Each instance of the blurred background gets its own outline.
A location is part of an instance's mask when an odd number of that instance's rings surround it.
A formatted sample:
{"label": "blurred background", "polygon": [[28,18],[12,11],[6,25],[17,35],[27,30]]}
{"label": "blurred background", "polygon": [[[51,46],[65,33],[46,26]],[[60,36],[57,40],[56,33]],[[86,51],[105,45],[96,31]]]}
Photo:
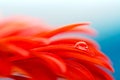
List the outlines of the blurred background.
{"label": "blurred background", "polygon": [[114,78],[115,76],[116,80],[120,80],[120,40],[120,0],[0,0],[0,15],[1,19],[3,17],[15,15],[26,15],[35,17],[39,18],[47,23],[52,26],[56,26],[54,27],[65,25],[67,24],[80,22],[87,21],[91,22],[91,26],[95,28],[98,32],[99,34],[94,38],[100,45],[102,50],[105,54],[109,56],[113,63],[114,69],[115,67],[115,71]]}

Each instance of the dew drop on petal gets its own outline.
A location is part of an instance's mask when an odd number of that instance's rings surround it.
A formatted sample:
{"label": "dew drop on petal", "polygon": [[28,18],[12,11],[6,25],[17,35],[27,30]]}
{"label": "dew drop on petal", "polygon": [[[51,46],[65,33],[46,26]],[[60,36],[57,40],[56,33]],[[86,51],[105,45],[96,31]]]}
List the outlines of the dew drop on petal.
{"label": "dew drop on petal", "polygon": [[82,41],[80,41],[75,44],[75,48],[76,48],[80,50],[88,51],[89,55],[91,56],[95,56],[95,53],[91,50],[87,48],[89,48],[86,42]]}
{"label": "dew drop on petal", "polygon": [[82,50],[87,50],[88,48],[88,47],[87,43],[83,41],[80,41],[75,44],[75,48]]}

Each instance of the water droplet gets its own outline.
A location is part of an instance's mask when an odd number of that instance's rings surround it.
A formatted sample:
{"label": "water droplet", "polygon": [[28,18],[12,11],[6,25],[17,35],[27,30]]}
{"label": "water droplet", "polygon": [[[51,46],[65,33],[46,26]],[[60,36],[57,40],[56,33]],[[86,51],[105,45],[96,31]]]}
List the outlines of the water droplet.
{"label": "water droplet", "polygon": [[83,41],[80,41],[75,44],[75,48],[82,50],[87,50],[88,48],[88,47],[87,43]]}

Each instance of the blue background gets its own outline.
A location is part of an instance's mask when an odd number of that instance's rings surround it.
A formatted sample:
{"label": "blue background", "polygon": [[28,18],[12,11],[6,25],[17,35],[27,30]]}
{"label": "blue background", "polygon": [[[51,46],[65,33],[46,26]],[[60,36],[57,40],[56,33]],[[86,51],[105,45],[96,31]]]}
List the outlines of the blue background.
{"label": "blue background", "polygon": [[113,63],[114,69],[115,67],[115,71],[114,78],[115,76],[116,80],[120,80],[120,76],[119,78],[120,72],[120,32],[120,0],[42,0],[44,1],[40,0],[1,0],[0,3],[0,17],[15,15],[27,15],[40,18],[41,19],[46,22],[52,26],[60,26],[68,24],[73,23],[84,21],[89,21],[93,24],[90,25],[95,28],[99,33],[97,37],[94,39],[100,44],[102,51],[110,57]]}

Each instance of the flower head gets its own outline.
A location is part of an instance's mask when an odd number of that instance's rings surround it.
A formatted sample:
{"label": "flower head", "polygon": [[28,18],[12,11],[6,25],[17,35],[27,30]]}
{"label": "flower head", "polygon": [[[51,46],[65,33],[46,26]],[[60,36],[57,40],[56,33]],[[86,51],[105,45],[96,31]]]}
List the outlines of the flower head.
{"label": "flower head", "polygon": [[[17,80],[57,80],[61,78],[67,80],[112,80],[114,79],[110,73],[110,72],[114,72],[114,70],[108,57],[103,53],[101,51],[97,43],[94,41],[90,39],[84,37],[80,37],[80,34],[84,33],[87,34],[94,35],[95,30],[89,27],[85,27],[89,25],[90,24],[86,22],[80,23],[67,25],[56,29],[52,29],[44,25],[40,24],[40,22],[29,18],[15,17],[14,18],[10,18],[6,20],[2,20],[0,23],[0,74],[2,77],[6,77],[11,78]],[[77,36],[74,35],[76,32]],[[75,37],[71,37],[71,35],[73,36]]]}

